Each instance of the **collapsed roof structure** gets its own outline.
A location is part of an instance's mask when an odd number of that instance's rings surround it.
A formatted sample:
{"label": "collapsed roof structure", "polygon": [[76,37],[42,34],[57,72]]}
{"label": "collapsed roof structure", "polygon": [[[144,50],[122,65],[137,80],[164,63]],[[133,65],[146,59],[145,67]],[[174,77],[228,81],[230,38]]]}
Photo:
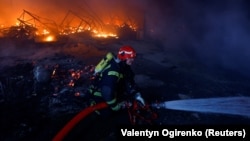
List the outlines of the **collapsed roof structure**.
{"label": "collapsed roof structure", "polygon": [[115,38],[135,39],[138,38],[138,33],[137,29],[142,29],[142,24],[139,24],[138,20],[132,18],[128,16],[124,18],[117,15],[111,15],[109,19],[105,19],[106,24],[99,16],[90,12],[84,12],[80,14],[69,9],[65,16],[60,23],[58,23],[50,19],[39,16],[27,10],[23,10],[21,14],[17,19],[18,21],[15,26],[13,26],[6,28],[2,28],[0,31],[4,37],[9,37],[14,39],[23,40],[33,40],[36,42],[49,42],[58,41],[63,36],[67,36],[73,34],[87,35],[89,37],[101,37],[106,38],[110,37]]}

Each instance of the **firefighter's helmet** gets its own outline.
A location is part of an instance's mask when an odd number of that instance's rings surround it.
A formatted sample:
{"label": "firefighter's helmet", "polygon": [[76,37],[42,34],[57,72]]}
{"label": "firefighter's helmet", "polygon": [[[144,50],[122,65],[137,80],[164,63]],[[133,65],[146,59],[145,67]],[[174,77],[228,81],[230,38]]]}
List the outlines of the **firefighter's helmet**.
{"label": "firefighter's helmet", "polygon": [[118,54],[119,55],[117,55],[120,60],[123,61],[127,59],[131,59],[136,57],[136,51],[130,46],[123,46],[119,49]]}

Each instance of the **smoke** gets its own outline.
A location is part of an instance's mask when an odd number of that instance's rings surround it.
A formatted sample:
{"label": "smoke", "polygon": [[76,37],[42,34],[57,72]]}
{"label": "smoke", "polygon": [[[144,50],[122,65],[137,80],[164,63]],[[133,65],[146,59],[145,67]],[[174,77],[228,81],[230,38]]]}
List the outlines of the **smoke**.
{"label": "smoke", "polygon": [[245,6],[244,8],[244,3],[239,3],[240,1],[236,2],[238,3],[232,2],[227,2],[224,9],[222,6],[220,11],[209,11],[204,14],[204,21],[203,26],[205,31],[200,39],[194,47],[198,55],[202,60],[207,61],[211,65],[220,65],[229,69],[237,71],[249,75],[250,68],[247,62],[250,60],[248,53],[250,52],[249,45],[249,31],[250,27],[249,24],[249,20],[247,16],[247,11]]}
{"label": "smoke", "polygon": [[17,18],[21,16],[24,9],[38,16],[56,21],[58,23],[60,23],[66,15],[69,10],[73,11],[80,15],[90,15],[110,18],[112,16],[124,17],[124,15],[128,16],[132,16],[143,17],[136,14],[141,14],[145,5],[147,1],[143,0],[139,0],[135,1],[129,0],[126,1],[122,0],[90,0],[92,1],[84,0],[77,0],[73,1],[65,0],[35,0],[37,1],[29,0],[0,0],[0,14],[1,12],[0,20],[0,24],[12,25],[15,24]]}
{"label": "smoke", "polygon": [[93,0],[89,1],[85,0],[77,0],[73,1],[65,0],[0,0],[0,10],[1,14],[0,19],[0,24],[11,23],[15,23],[16,18],[19,17],[23,9],[45,18],[52,19],[58,23],[60,23],[70,9],[71,10],[82,15],[88,14],[94,16],[99,16],[101,20],[105,21],[106,18],[116,18],[127,17],[124,20],[135,18],[144,21],[144,34],[151,39],[155,40],[164,47],[166,51],[175,50],[177,54],[188,56],[210,67],[220,67],[232,70],[250,76],[250,67],[248,63],[250,60],[249,51],[250,51],[248,42],[250,26],[249,21],[250,16],[249,6],[249,2],[245,0],[220,0],[188,0],[190,1],[182,0],[135,0]]}
{"label": "smoke", "polygon": [[249,42],[249,33],[250,29],[249,14],[249,2],[242,0],[237,1],[227,0],[218,1],[214,0],[210,1],[206,0],[201,1],[195,0],[191,0],[187,1],[183,0],[179,0],[172,2],[165,2],[168,6],[162,8],[161,6],[164,2],[155,3],[152,7],[153,11],[147,11],[147,31],[149,36],[162,43],[166,50],[167,51],[172,50],[176,50],[176,53],[188,55],[190,57],[211,68],[222,68],[246,75],[250,76],[250,67],[248,63],[250,60],[249,51],[250,53]]}
{"label": "smoke", "polygon": [[59,48],[47,48],[43,47],[39,48],[32,44],[21,44],[17,45],[9,40],[2,41],[1,39],[0,50],[0,70],[3,69],[5,68],[3,67],[13,66],[23,61],[31,62],[36,61],[45,57],[53,56],[56,53],[61,52],[61,49]]}
{"label": "smoke", "polygon": [[38,0],[34,1],[30,0],[1,0],[0,2],[1,16],[0,23],[3,24],[11,24],[11,25],[16,22],[18,17],[20,17],[24,9],[34,14],[44,18],[52,19],[56,21],[61,21],[62,19],[66,14],[68,10],[73,9],[80,5],[77,1],[75,2],[71,2],[67,0]]}
{"label": "smoke", "polygon": [[[103,22],[105,21],[105,18],[123,18],[122,20],[134,19],[141,18],[146,5],[147,1],[143,0],[139,0],[135,1],[131,0],[123,1],[125,0],[93,0],[89,1],[85,0],[76,0],[74,1],[64,0],[10,0],[0,0],[0,23],[1,27],[8,27],[13,26],[17,22],[17,18],[23,17],[23,10],[25,10],[36,16],[40,17],[41,19],[46,18],[55,21],[55,23],[60,24],[67,14],[68,11],[70,10],[79,15],[83,17],[92,16]],[[57,52],[62,51],[51,48],[40,49],[33,46],[35,45],[22,44],[17,44],[9,40],[1,40],[0,49],[0,59],[1,57],[0,65],[2,66],[15,64],[16,60],[25,59],[36,60],[49,55],[52,55]]]}

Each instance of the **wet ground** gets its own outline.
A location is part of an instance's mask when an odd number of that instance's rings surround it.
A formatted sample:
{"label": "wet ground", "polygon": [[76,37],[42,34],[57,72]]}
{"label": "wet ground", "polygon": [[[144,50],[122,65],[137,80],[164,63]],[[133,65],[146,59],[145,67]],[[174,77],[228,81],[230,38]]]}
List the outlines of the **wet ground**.
{"label": "wet ground", "polygon": [[[233,71],[218,67],[208,68],[193,58],[186,58],[178,55],[173,51],[169,51],[152,42],[140,41],[118,41],[100,40],[98,41],[84,41],[62,47],[54,46],[41,46],[37,47],[34,45],[16,46],[7,41],[2,44],[9,46],[9,48],[5,48],[1,45],[1,86],[1,97],[0,106],[1,114],[0,121],[1,125],[0,140],[4,141],[25,140],[51,140],[68,121],[86,107],[88,101],[82,96],[75,96],[75,92],[81,91],[84,96],[88,75],[88,71],[87,66],[96,64],[105,54],[108,51],[116,52],[121,45],[128,44],[133,45],[139,54],[133,68],[136,74],[136,81],[141,88],[144,97],[148,103],[160,102],[165,101],[183,99],[238,96],[250,96],[250,79]],[[242,116],[219,114],[182,111],[163,109],[153,109],[160,116],[153,122],[157,125],[229,125],[246,126],[250,125],[250,118]],[[82,120],[64,140],[115,140],[115,127],[120,124],[130,124],[127,117],[127,112],[125,111],[119,115],[103,120],[91,115],[83,121]],[[38,88],[39,92],[34,94],[34,68],[39,65],[46,66],[48,70],[53,70],[58,63],[60,67],[60,78],[56,78]],[[70,88],[65,86],[70,80],[68,70],[86,70],[82,74],[80,80],[75,81],[75,86]],[[57,85],[59,90],[55,91]]]}

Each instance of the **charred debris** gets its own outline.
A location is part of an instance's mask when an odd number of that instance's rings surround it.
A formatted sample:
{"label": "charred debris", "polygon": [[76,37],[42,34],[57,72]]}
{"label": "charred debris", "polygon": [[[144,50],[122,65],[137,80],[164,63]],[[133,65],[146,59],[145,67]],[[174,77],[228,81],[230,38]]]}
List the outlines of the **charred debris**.
{"label": "charred debris", "polygon": [[[76,60],[73,56],[57,54],[49,60],[47,59],[38,60],[37,62],[27,62],[19,63],[14,66],[8,67],[3,70],[0,76],[0,101],[1,105],[9,106],[14,105],[18,105],[22,103],[33,103],[34,105],[41,106],[45,109],[51,109],[46,112],[53,115],[68,112],[74,112],[78,111],[83,108],[84,103],[80,97],[84,97],[84,93],[87,89],[92,70],[92,66],[83,65],[84,63]],[[55,63],[47,63],[49,62],[57,62]]]}
{"label": "charred debris", "polygon": [[[0,29],[0,42],[5,44],[11,42],[21,47],[24,46],[30,46],[39,48],[42,47],[77,47],[78,42],[83,39],[90,42],[97,41],[106,42],[106,41],[130,39],[134,40],[138,39],[138,31],[134,28],[139,25],[129,17],[127,21],[121,21],[122,25],[109,25],[109,31],[105,31],[107,27],[98,16],[91,16],[95,14],[83,15],[79,14],[71,10],[69,10],[59,25],[54,21],[37,15],[24,9],[19,18],[17,18],[18,22],[15,26],[6,27]],[[63,93],[70,92],[74,96],[77,92],[78,86],[83,86],[85,82],[86,76],[89,72],[90,66],[84,66],[82,62],[77,62],[73,56],[57,54],[49,60],[36,60],[36,62],[17,62],[15,66],[4,68],[6,66],[2,66],[2,72],[0,76],[0,95],[1,103],[15,102],[15,101],[41,95],[47,95],[59,97]],[[58,64],[51,64],[47,62],[58,62]]]}
{"label": "charred debris", "polygon": [[[75,40],[74,37],[79,36],[83,37],[87,39],[112,39],[110,38],[117,39],[133,39],[131,40],[140,39],[143,37],[141,29],[144,27],[138,27],[138,23],[130,19],[132,18],[127,18],[127,21],[120,21],[121,24],[117,25],[108,25],[104,24],[100,17],[89,15],[82,15],[75,12],[71,10],[69,10],[61,22],[59,23],[56,22],[47,18],[42,17],[35,14],[24,9],[22,13],[17,19],[16,25],[8,27],[0,27],[0,36],[1,40],[9,39],[13,42],[18,43],[22,43],[31,42],[39,44],[54,44],[58,45],[59,44],[63,45],[67,43],[72,42],[72,40]],[[112,21],[112,19],[109,20]]]}
{"label": "charred debris", "polygon": [[[32,132],[36,132],[37,128],[46,125],[39,125],[44,121],[48,124],[56,120],[59,125],[63,124],[73,116],[89,105],[85,96],[91,77],[93,66],[81,61],[74,56],[59,52],[48,58],[37,59],[35,60],[13,58],[15,61],[14,65],[8,66],[2,65],[0,69],[0,108],[2,113],[6,113],[0,119],[2,129],[7,129],[2,133],[9,138],[15,134],[17,139],[28,135]],[[24,9],[23,12],[18,19],[18,24],[10,27],[0,28],[0,34],[1,50],[9,45],[18,45],[18,47],[33,48],[42,48],[47,47],[51,48],[55,47],[58,48],[77,47],[80,40],[84,39],[87,43],[103,43],[112,42],[120,40],[137,40],[142,38],[141,31],[135,30],[135,22],[130,20],[122,22],[122,25],[109,25],[109,29],[115,32],[104,32],[107,26],[98,17],[88,16],[86,17],[72,11],[68,12],[60,24],[32,13]],[[8,59],[4,56],[0,57],[3,60]],[[71,21],[72,17],[79,21]],[[65,121],[57,121],[57,117]],[[59,129],[53,129],[56,131]]]}

